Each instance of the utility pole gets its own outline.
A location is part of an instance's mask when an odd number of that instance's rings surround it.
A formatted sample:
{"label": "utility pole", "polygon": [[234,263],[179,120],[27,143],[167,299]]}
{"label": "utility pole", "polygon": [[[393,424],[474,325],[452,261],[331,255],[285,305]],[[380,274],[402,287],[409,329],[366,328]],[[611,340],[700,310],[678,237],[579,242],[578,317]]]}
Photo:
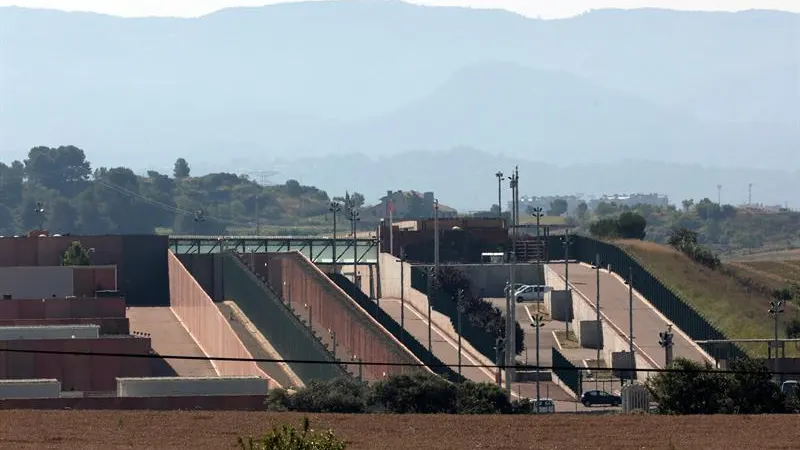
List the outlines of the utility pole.
{"label": "utility pole", "polygon": [[718,206],[722,207],[721,206],[721,193],[722,185],[720,184],[717,185],[718,195]]}
{"label": "utility pole", "polygon": [[[511,275],[508,281],[507,281],[505,290],[506,294],[506,304],[505,327],[505,337],[503,341],[504,349],[504,362],[503,364],[506,368],[506,383],[505,387],[510,393],[511,385],[510,387],[509,367],[510,369],[512,359],[508,350],[510,348],[510,337],[514,331],[515,331],[510,318],[510,313],[515,307],[515,303],[513,285],[513,278]],[[513,259],[513,253],[509,257]]]}
{"label": "utility pole", "polygon": [[502,219],[502,208],[501,204],[502,196],[501,194],[502,190],[502,182],[505,178],[504,179],[504,174],[500,171],[499,171],[494,175],[497,177],[498,183],[498,217]]}
{"label": "utility pole", "polygon": [[537,398],[536,409],[538,413],[540,395],[540,328],[544,325],[543,321],[544,317],[538,314],[533,317],[533,323],[530,325],[536,329],[536,394]]}
{"label": "utility pole", "polygon": [[634,352],[633,318],[633,272],[632,267],[629,267],[628,283],[629,287],[629,342],[630,352],[632,356]]}
{"label": "utility pole", "polygon": [[666,332],[659,333],[660,338],[659,343],[660,346],[665,349],[665,367],[669,367],[671,365],[673,356],[673,351],[672,349],[674,344],[673,340],[672,325],[668,323]]}
{"label": "utility pole", "polygon": [[749,183],[748,186],[748,205],[752,205],[752,191],[753,183]]}
{"label": "utility pole", "polygon": [[779,345],[779,315],[784,312],[783,305],[784,307],[785,301],[783,300],[775,300],[770,302],[770,308],[768,312],[773,317],[774,321],[774,355],[773,372],[776,373],[778,372],[778,365],[779,357],[778,353]]}
{"label": "utility pole", "polygon": [[458,346],[458,372],[460,376],[462,373],[462,308],[464,297],[464,290],[459,288],[456,297],[457,308]]}
{"label": "utility pole", "polygon": [[[502,377],[500,368],[501,364],[501,351],[503,351],[505,346],[505,338],[497,336],[495,340],[495,349],[496,353],[495,357],[496,367],[496,382],[500,387]],[[506,390],[510,391],[511,387],[510,384],[510,380],[506,375]]]}
{"label": "utility pole", "polygon": [[337,214],[341,212],[342,206],[338,201],[332,201],[329,207],[329,211],[332,212],[333,235],[332,244],[332,261],[335,274],[336,272],[336,265],[338,261],[336,246],[337,234]]}
{"label": "utility pole", "polygon": [[[508,366],[506,372],[507,378],[513,379],[516,365],[516,360],[515,356],[516,348],[516,301],[514,298],[513,288],[515,284],[516,273],[516,245],[518,234],[517,227],[519,218],[518,199],[518,167],[515,167],[514,173],[510,178],[510,185],[512,192],[512,222],[513,226],[512,230],[512,246],[514,250],[511,255],[510,264],[510,269],[509,308],[506,315],[507,320],[506,351]],[[507,385],[510,395],[510,380]]]}
{"label": "utility pole", "polygon": [[432,303],[434,284],[433,280],[434,274],[435,269],[432,267],[428,267],[427,288],[427,296],[428,304],[427,311],[428,333],[428,348],[430,355],[433,355],[432,348],[432,334],[431,319]]}

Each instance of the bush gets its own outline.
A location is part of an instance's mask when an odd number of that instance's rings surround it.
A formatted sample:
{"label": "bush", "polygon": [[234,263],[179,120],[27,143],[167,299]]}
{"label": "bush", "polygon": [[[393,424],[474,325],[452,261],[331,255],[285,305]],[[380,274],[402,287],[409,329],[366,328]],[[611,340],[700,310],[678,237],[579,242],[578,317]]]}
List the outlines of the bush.
{"label": "bush", "polygon": [[435,375],[424,373],[418,373],[411,375],[398,375],[375,383],[372,387],[370,398],[370,404],[393,413],[455,413],[457,390],[455,385]]}
{"label": "bush", "polygon": [[251,437],[246,440],[240,436],[237,443],[239,447],[244,450],[342,450],[346,449],[346,445],[343,441],[336,437],[333,431],[329,430],[319,433],[310,429],[310,424],[308,418],[303,418],[302,431],[298,431],[294,426],[288,425],[273,428],[269,433],[260,440],[256,440]]}
{"label": "bush", "polygon": [[785,329],[787,337],[791,339],[800,337],[800,320],[796,319],[791,319],[786,325],[786,329]]}
{"label": "bush", "polygon": [[461,414],[498,414],[511,412],[511,408],[508,393],[495,384],[486,382],[478,383],[467,381],[458,385],[456,410]]}
{"label": "bush", "polygon": [[696,262],[715,270],[721,266],[721,262],[718,256],[708,249],[698,244],[698,234],[688,229],[679,227],[671,229],[668,238],[668,244],[677,250],[683,253]]}
{"label": "bush", "polygon": [[343,378],[327,382],[313,380],[308,386],[290,394],[282,389],[276,389],[270,392],[266,401],[267,408],[276,411],[288,411],[327,413],[364,413],[367,406],[367,388],[365,384],[349,378]]}

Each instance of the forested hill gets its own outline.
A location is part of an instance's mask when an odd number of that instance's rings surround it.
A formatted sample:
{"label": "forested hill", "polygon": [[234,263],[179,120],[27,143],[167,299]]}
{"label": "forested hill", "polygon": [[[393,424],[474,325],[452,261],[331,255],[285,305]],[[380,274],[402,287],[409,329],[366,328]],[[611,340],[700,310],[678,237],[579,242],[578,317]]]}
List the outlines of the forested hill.
{"label": "forested hill", "polygon": [[[41,225],[52,233],[96,234],[115,233],[125,234],[162,232],[215,234],[225,232],[251,232],[255,230],[257,201],[262,231],[276,233],[289,231],[295,234],[303,234],[303,229],[324,228],[329,205],[329,194],[314,187],[302,186],[294,179],[280,185],[261,185],[242,174],[214,173],[192,178],[189,164],[182,157],[176,161],[173,174],[163,174],[152,170],[142,177],[126,167],[92,167],[83,150],[72,145],[57,148],[33,147],[24,160],[0,164],[0,234],[4,236],[22,234]],[[354,197],[363,204],[363,196],[356,193]]]}

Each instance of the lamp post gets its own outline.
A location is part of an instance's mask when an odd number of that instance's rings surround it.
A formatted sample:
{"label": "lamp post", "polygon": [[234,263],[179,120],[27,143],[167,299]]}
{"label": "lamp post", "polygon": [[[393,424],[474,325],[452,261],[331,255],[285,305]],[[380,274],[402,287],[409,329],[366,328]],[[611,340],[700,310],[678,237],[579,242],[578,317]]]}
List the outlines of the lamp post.
{"label": "lamp post", "polygon": [[536,391],[537,399],[536,408],[538,413],[540,394],[540,329],[544,324],[544,317],[538,314],[532,317],[533,321],[530,325],[536,329]]}
{"label": "lamp post", "polygon": [[515,370],[516,332],[516,306],[513,289],[516,279],[516,245],[517,241],[519,216],[518,201],[518,167],[515,167],[513,175],[509,179],[512,192],[512,222],[513,226],[512,231],[512,247],[514,250],[511,255],[510,261],[509,292],[510,292],[507,312],[507,333],[506,358],[508,366],[506,373],[508,378],[512,378]]}
{"label": "lamp post", "polygon": [[505,178],[504,179],[504,174],[500,171],[499,171],[494,175],[497,177],[498,183],[498,217],[502,219],[502,208],[501,204],[502,196],[501,194],[502,190],[502,182]]}
{"label": "lamp post", "polygon": [[430,355],[433,356],[432,347],[432,328],[431,323],[432,301],[432,292],[435,286],[434,281],[434,275],[435,269],[432,267],[428,267],[427,270],[428,274],[427,279],[427,311],[428,333],[428,350]]}
{"label": "lamp post", "polygon": [[[565,232],[565,236],[561,239],[564,250],[565,276],[565,290],[570,293],[569,280],[569,246],[572,244],[573,238],[569,233],[569,228]],[[566,339],[569,339],[569,325],[571,318],[571,307],[572,297],[570,294],[570,303],[565,303],[565,325]]]}
{"label": "lamp post", "polygon": [[[540,221],[544,214],[543,212],[543,208],[539,206],[531,208],[531,213],[536,219],[536,263],[537,273],[541,267],[541,250]],[[537,304],[537,312],[541,312],[541,300]]]}
{"label": "lamp post", "polygon": [[659,333],[660,341],[659,339],[659,344],[665,351],[665,367],[669,367],[672,362],[672,356],[673,352],[672,349],[674,344],[673,340],[672,325],[668,323],[667,327],[667,331]]}
{"label": "lamp post", "polygon": [[783,300],[775,300],[770,302],[770,309],[768,310],[769,314],[773,317],[774,321],[774,355],[773,372],[778,372],[778,360],[779,334],[779,315],[784,312],[783,305],[784,307],[785,301]]}
{"label": "lamp post", "polygon": [[195,230],[195,235],[199,235],[199,230],[200,224],[206,220],[204,211],[202,209],[198,209],[200,210],[195,211],[193,219],[194,220]]}
{"label": "lamp post", "polygon": [[336,273],[336,264],[338,260],[337,255],[336,249],[337,229],[337,214],[341,212],[342,206],[338,201],[332,201],[329,207],[329,211],[332,212],[333,217],[332,222],[333,228],[332,251],[332,261],[333,265],[334,273]]}
{"label": "lamp post", "polygon": [[[500,387],[502,378],[500,369],[501,363],[501,351],[503,351],[505,346],[506,339],[502,337],[497,336],[495,340],[495,346],[494,346],[496,354],[495,353],[496,371],[496,382]],[[506,389],[510,391],[510,380],[506,376]]]}
{"label": "lamp post", "polygon": [[462,373],[462,312],[464,296],[464,289],[458,289],[456,296],[457,315],[458,351],[458,372],[460,376]]}
{"label": "lamp post", "polygon": [[357,223],[360,219],[358,210],[354,202],[351,200],[347,206],[348,212],[348,218],[351,222],[353,253],[353,281],[354,285],[358,286],[357,264],[358,260],[357,237]]}
{"label": "lamp post", "polygon": [[45,217],[45,213],[46,211],[42,202],[36,202],[34,209],[35,214],[38,216],[39,231],[43,230]]}
{"label": "lamp post", "polygon": [[438,276],[439,270],[439,229],[438,222],[439,204],[438,199],[434,199],[434,256],[435,276]]}
{"label": "lamp post", "polygon": [[404,317],[405,303],[404,276],[404,267],[406,259],[404,248],[401,245],[400,252],[400,257],[398,261],[400,262],[400,289],[401,311],[401,318],[400,316],[401,324],[401,329],[405,330],[404,329]]}

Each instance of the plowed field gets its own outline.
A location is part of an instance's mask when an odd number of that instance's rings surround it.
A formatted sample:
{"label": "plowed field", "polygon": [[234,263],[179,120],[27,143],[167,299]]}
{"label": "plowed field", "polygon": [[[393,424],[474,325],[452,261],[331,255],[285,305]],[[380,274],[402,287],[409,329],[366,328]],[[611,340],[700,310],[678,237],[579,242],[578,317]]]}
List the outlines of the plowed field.
{"label": "plowed field", "polygon": [[[799,416],[723,416],[675,417],[634,415],[579,415],[559,414],[539,417],[518,416],[309,415],[313,429],[332,429],[349,443],[348,449],[392,450],[459,449],[703,449],[780,449],[800,448]],[[226,412],[38,411],[0,411],[0,447],[18,449],[220,449],[233,448],[239,435],[258,435],[272,426],[287,423],[299,424],[303,415],[292,413]]]}

